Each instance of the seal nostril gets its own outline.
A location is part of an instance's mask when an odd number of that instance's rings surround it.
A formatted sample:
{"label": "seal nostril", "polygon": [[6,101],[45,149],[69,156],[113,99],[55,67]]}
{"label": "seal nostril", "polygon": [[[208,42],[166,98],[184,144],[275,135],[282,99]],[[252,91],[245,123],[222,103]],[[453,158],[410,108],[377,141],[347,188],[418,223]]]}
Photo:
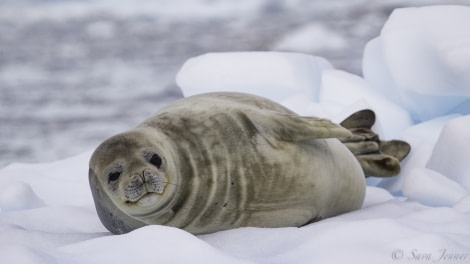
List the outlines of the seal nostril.
{"label": "seal nostril", "polygon": [[162,177],[157,174],[153,173],[152,172],[150,169],[146,168],[143,172],[144,177],[144,181],[145,181],[149,190],[157,193],[163,193],[165,185],[164,180]]}
{"label": "seal nostril", "polygon": [[125,197],[131,201],[133,202],[139,199],[146,192],[142,178],[143,177],[138,174],[132,174],[131,177],[134,177],[128,184],[125,188]]}

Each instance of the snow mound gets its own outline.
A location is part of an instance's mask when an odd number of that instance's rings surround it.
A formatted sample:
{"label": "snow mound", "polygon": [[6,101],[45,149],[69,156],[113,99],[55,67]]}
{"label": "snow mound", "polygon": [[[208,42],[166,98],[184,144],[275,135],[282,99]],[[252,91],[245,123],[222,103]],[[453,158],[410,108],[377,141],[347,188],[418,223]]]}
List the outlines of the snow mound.
{"label": "snow mound", "polygon": [[458,6],[432,6],[416,8],[396,9],[384,26],[379,37],[369,42],[365,49],[363,64],[363,70],[366,80],[370,82],[373,87],[390,99],[409,110],[415,121],[425,121],[443,115],[452,113],[470,114],[470,74],[470,27],[470,7]]}
{"label": "snow mound", "polygon": [[251,93],[269,98],[275,101],[279,101],[287,97],[300,94],[313,101],[317,100],[319,89],[321,85],[321,72],[332,67],[329,62],[322,58],[302,54],[273,52],[235,52],[233,53],[211,53],[196,57],[187,61],[177,75],[177,83],[185,96],[189,96],[202,93],[221,91],[227,91]]}
{"label": "snow mound", "polygon": [[45,205],[43,201],[37,196],[29,185],[23,182],[17,182],[10,184],[0,190],[0,209],[3,211],[14,211],[37,208]]}
{"label": "snow mound", "polygon": [[[214,263],[251,263],[248,261],[237,260],[227,255],[220,252],[196,237],[186,232],[175,228],[160,226],[147,226],[130,233],[118,236],[106,236],[59,248],[54,254],[60,263],[133,263],[196,263],[203,259],[209,259]],[[120,254],[115,254],[119,252],[123,252]]]}

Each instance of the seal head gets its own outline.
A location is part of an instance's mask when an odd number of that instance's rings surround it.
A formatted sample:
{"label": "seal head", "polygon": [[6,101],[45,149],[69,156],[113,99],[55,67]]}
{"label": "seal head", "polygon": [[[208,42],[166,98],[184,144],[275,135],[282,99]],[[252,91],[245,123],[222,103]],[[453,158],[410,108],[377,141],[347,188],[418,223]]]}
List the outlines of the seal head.
{"label": "seal head", "polygon": [[[149,131],[137,129],[111,137],[105,141],[95,150],[90,161],[89,180],[99,216],[105,226],[112,229],[139,226],[145,225],[138,220],[149,215],[154,215],[169,203],[175,190],[176,177],[172,176],[173,168],[171,161],[171,154],[160,146],[165,145],[162,135],[149,135]],[[125,223],[116,223],[118,218],[123,218]],[[116,230],[116,233],[121,233],[126,230]]]}

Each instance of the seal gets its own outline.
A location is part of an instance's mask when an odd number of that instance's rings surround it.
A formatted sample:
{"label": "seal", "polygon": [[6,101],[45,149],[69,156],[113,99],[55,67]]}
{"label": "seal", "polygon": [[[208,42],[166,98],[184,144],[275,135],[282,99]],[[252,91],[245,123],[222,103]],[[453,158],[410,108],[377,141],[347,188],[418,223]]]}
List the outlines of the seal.
{"label": "seal", "polygon": [[[122,234],[147,225],[164,225],[180,228],[194,234],[204,234],[243,226],[262,227],[274,227],[299,226],[361,208],[365,195],[365,172],[383,174],[396,173],[400,166],[397,153],[403,154],[400,147],[381,147],[378,137],[369,129],[375,120],[372,110],[360,112],[344,121],[346,128],[325,119],[299,116],[281,105],[261,97],[239,93],[211,93],[184,98],[165,107],[133,129],[109,138],[97,147],[90,160],[89,181],[98,216],[106,228],[115,234]],[[367,165],[365,170],[360,164]]]}

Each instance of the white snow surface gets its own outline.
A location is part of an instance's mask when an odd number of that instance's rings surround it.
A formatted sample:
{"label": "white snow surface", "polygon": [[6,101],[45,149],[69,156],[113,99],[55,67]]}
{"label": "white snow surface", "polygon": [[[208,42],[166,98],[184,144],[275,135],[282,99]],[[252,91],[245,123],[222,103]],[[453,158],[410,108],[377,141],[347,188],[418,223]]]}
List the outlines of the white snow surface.
{"label": "white snow surface", "polygon": [[[367,178],[367,192],[363,207],[359,210],[327,219],[299,228],[243,228],[196,236],[175,228],[160,226],[150,226],[119,236],[112,235],[101,224],[96,213],[88,183],[88,162],[92,151],[67,159],[45,164],[12,164],[0,170],[0,263],[230,263],[470,263],[470,123],[470,116],[465,107],[456,108],[457,104],[467,101],[470,94],[470,49],[469,40],[470,11],[467,7],[447,6],[402,9],[394,12],[379,36],[367,45],[364,60],[365,78],[334,69],[326,60],[306,55],[287,53],[225,53],[209,54],[188,60],[176,78],[185,95],[216,91],[234,91],[255,93],[275,100],[303,115],[315,115],[328,118],[338,122],[358,109],[370,108],[376,111],[378,119],[375,128],[384,139],[397,138],[407,140],[412,146],[412,151],[404,162],[399,176],[388,179]],[[112,32],[106,25],[96,25],[94,30]]]}

